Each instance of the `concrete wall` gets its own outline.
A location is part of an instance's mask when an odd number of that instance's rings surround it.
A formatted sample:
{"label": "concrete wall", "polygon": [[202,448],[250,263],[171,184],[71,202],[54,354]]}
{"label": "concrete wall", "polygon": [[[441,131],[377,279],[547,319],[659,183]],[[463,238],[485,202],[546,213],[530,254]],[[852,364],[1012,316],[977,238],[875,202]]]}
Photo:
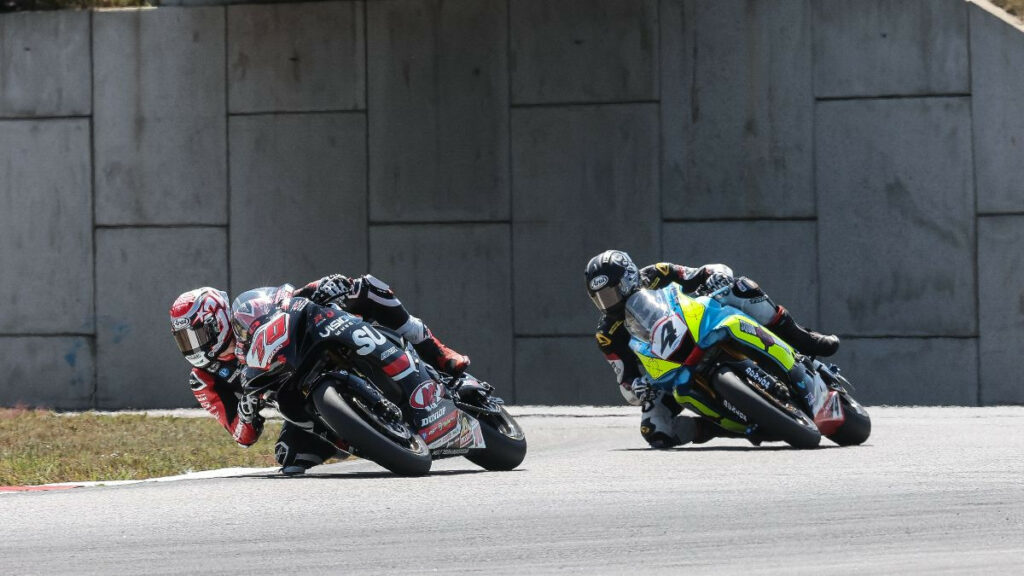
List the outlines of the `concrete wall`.
{"label": "concrete wall", "polygon": [[1024,30],[979,0],[389,0],[267,4],[216,0],[176,0],[182,6],[136,11],[9,14],[0,17],[0,363],[9,377],[0,382],[0,405],[29,404],[72,409],[193,406],[185,381],[186,366],[169,339],[166,309],[177,293],[201,285],[228,287],[233,293],[260,284],[303,283],[328,272],[373,273],[391,284],[404,302],[456,348],[472,354],[475,371],[496,383],[503,396],[517,403],[618,403],[613,377],[592,341],[597,316],[583,292],[582,269],[589,256],[612,246],[627,249],[638,261],[725,262],[759,282],[803,322],[843,336],[838,362],[867,404],[1022,404],[1024,388],[1013,375],[1024,341]]}

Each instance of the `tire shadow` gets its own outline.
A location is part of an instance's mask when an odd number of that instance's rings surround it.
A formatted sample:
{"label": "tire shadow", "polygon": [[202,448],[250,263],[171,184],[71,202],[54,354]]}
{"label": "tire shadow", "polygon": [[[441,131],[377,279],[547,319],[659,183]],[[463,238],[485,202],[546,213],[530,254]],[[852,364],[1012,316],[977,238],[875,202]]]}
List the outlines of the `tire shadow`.
{"label": "tire shadow", "polygon": [[770,446],[679,446],[667,449],[641,448],[631,448],[613,449],[609,451],[618,452],[731,452],[747,452],[770,451],[811,451],[833,449],[843,447],[836,445],[824,445],[810,449],[796,448],[789,446],[772,445]]}
{"label": "tire shadow", "polygon": [[[289,476],[280,473],[262,474],[243,477],[275,480],[305,481],[320,480],[355,480],[378,479],[404,479],[410,477],[398,475],[389,471],[382,470],[380,471],[355,471],[351,472],[311,473]],[[430,472],[423,477],[438,476],[449,476],[472,475],[491,472],[483,469],[477,470],[439,470]],[[514,470],[510,472],[518,472],[522,470]]]}

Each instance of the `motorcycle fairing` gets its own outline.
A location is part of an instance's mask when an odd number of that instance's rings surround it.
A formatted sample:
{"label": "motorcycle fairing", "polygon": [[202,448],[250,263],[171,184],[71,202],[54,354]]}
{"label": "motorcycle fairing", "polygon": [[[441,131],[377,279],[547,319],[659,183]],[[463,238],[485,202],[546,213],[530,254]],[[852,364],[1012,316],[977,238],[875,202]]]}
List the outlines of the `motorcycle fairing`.
{"label": "motorcycle fairing", "polygon": [[707,401],[702,398],[703,395],[698,391],[694,390],[690,390],[686,393],[682,393],[681,389],[677,388],[674,392],[675,399],[680,406],[688,407],[695,412],[712,420],[724,429],[740,433],[746,433],[748,426],[741,422],[724,416],[709,406]]}

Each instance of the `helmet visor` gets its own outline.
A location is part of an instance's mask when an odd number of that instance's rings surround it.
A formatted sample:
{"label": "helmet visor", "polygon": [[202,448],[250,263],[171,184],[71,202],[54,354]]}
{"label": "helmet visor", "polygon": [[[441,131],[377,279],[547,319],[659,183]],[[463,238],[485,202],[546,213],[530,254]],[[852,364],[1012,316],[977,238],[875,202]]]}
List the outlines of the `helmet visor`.
{"label": "helmet visor", "polygon": [[599,290],[590,294],[591,298],[596,306],[602,311],[606,311],[617,305],[623,301],[623,297],[619,292],[616,286],[607,286]]}
{"label": "helmet visor", "polygon": [[176,330],[172,332],[175,342],[179,349],[191,363],[197,364],[193,357],[198,358],[196,352],[201,357],[205,347],[216,339],[213,328],[210,324],[204,323],[197,327],[190,326],[182,329]]}

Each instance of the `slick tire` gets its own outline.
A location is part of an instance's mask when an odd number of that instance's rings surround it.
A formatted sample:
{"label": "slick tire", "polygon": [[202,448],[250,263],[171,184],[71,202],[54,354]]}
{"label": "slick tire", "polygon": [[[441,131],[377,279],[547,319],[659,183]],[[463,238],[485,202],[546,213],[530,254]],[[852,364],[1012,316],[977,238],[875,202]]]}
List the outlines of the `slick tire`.
{"label": "slick tire", "polygon": [[841,446],[859,445],[867,440],[871,432],[871,420],[866,410],[855,400],[844,393],[840,393],[840,399],[845,418],[843,425],[835,432],[827,437],[832,441]]}
{"label": "slick tire", "polygon": [[368,416],[352,405],[351,401],[338,392],[333,386],[323,385],[312,393],[313,401],[323,420],[340,436],[350,443],[360,456],[376,463],[396,474],[404,476],[422,476],[429,472],[432,461],[428,448],[420,436],[406,429],[408,436],[404,441],[385,431],[385,425],[372,416]]}
{"label": "slick tire", "polygon": [[473,451],[465,456],[468,460],[487,470],[496,471],[504,471],[511,470],[520,465],[525,458],[527,450],[527,442],[521,428],[510,414],[503,407],[499,405],[500,415],[484,415],[476,416],[479,421],[486,446],[486,449]]}
{"label": "slick tire", "polygon": [[772,403],[752,388],[731,370],[723,367],[714,375],[712,385],[725,401],[729,402],[747,417],[748,423],[756,423],[762,435],[783,441],[796,448],[804,449],[817,447],[822,437],[813,421],[801,411],[795,409],[791,412],[785,411]]}

